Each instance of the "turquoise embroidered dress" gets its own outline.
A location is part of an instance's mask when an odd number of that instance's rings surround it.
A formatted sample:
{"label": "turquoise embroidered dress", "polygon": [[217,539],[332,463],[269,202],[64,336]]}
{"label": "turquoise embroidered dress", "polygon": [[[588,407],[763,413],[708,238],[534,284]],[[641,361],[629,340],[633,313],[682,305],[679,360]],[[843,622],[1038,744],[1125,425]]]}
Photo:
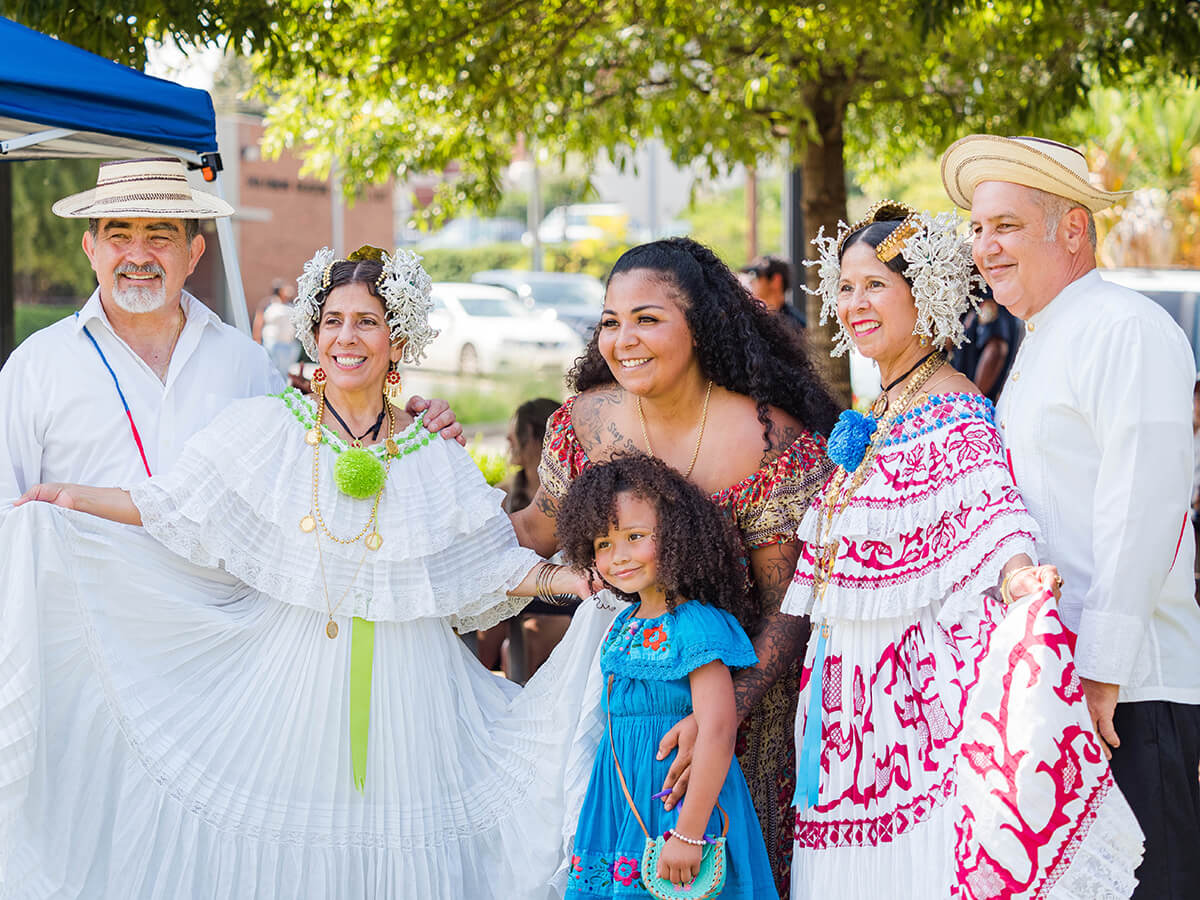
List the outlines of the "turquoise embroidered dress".
{"label": "turquoise embroidered dress", "polygon": [[[651,799],[661,786],[674,755],[658,762],[655,757],[660,739],[675,723],[692,712],[689,672],[717,659],[731,667],[749,667],[757,661],[752,644],[733,616],[700,601],[690,601],[663,615],[645,619],[636,617],[637,605],[620,613],[605,639],[600,662],[605,682],[614,675],[610,702],[613,742],[632,797],[652,836],[658,836],[676,824],[678,811],[664,812],[661,800]],[[606,735],[598,748],[575,837],[566,896],[570,898],[649,897],[641,883],[640,867],[646,839],[625,799]],[[760,828],[741,769],[735,757],[718,799],[730,819],[727,847],[728,875],[721,899],[746,900],[777,896]],[[715,808],[705,833],[719,836],[723,822]]]}

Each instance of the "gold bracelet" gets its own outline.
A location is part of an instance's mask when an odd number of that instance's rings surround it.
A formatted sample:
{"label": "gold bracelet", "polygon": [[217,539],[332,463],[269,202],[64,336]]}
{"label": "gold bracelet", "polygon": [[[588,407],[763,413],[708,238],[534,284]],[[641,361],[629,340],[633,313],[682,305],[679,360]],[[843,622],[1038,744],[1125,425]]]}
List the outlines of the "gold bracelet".
{"label": "gold bracelet", "polygon": [[544,562],[539,573],[538,586],[535,595],[540,599],[549,603],[553,603],[555,595],[552,586],[553,578],[557,571],[560,567],[548,562]]}
{"label": "gold bracelet", "polygon": [[1022,572],[1032,570],[1037,567],[1030,565],[1019,567],[1009,572],[1002,581],[1000,589],[1001,598],[1006,606],[1010,605],[1016,600],[1011,595],[1009,589],[1009,583],[1013,577]]}

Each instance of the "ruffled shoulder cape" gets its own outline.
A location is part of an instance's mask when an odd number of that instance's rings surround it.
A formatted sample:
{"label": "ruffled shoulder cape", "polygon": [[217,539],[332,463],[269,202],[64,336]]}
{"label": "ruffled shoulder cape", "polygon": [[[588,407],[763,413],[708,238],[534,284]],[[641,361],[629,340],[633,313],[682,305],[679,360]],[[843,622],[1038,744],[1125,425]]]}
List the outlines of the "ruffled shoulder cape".
{"label": "ruffled shoulder cape", "polygon": [[669,681],[683,678],[696,669],[717,659],[730,668],[754,666],[757,659],[752,643],[735,618],[727,612],[696,599],[677,606],[675,611],[648,619],[634,618],[635,605],[620,613],[611,627],[601,650],[601,668],[605,674],[617,674],[637,679]]}
{"label": "ruffled shoulder cape", "polygon": [[[507,597],[505,591],[519,583],[540,557],[518,545],[507,516],[501,509],[502,492],[488,486],[477,466],[459,444],[428,434],[419,420],[395,438],[401,454],[393,459],[378,509],[378,532],[384,541],[377,551],[366,550],[362,540],[347,544],[330,539],[320,528],[305,534],[300,520],[314,511],[313,449],[304,439],[316,416],[311,402],[292,389],[278,395],[235,402],[189,441],[177,463],[167,472],[133,488],[132,495],[148,532],[170,549],[197,565],[222,568],[253,588],[281,602],[382,622],[448,617],[458,630],[485,628],[518,612],[529,599]],[[346,444],[326,428],[319,450],[317,507],[333,536],[344,541],[359,534],[368,521],[374,497],[361,501],[340,493],[334,482],[333,466]],[[370,449],[379,457],[384,453],[382,445]]]}
{"label": "ruffled shoulder cape", "polygon": [[[782,608],[785,612],[822,618],[873,619],[907,615],[936,601],[953,607],[955,596],[965,602],[996,583],[1005,561],[1022,552],[1035,559],[1036,525],[1024,506],[1008,466],[990,400],[971,394],[936,395],[897,419],[870,464],[871,470],[829,527],[830,486],[838,476],[838,469],[818,494],[797,532],[805,547]],[[819,605],[815,603],[813,570],[823,548],[836,541],[838,546],[834,570]]]}

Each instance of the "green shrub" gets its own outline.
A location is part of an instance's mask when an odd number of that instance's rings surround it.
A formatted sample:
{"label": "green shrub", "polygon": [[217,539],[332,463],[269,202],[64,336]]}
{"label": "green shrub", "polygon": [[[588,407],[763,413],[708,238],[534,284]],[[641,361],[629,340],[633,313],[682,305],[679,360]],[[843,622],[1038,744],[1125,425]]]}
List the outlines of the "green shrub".
{"label": "green shrub", "polygon": [[495,486],[509,476],[515,467],[509,465],[507,453],[501,452],[487,452],[481,447],[482,435],[477,434],[467,448],[470,455],[480,469],[489,485]]}
{"label": "green shrub", "polygon": [[16,303],[14,307],[15,342],[17,346],[32,333],[74,313],[78,307],[74,305],[28,304],[22,303]]}

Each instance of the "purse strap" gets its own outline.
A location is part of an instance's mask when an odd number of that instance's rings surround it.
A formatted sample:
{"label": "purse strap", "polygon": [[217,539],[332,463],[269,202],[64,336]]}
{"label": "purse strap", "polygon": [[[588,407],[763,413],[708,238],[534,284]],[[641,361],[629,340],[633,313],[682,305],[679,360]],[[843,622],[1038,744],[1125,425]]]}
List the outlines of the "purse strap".
{"label": "purse strap", "polygon": [[[653,840],[631,796],[615,748],[611,720],[611,699],[614,675],[610,674],[608,678],[606,710],[607,718],[607,727],[610,746],[619,781],[626,800],[634,816],[642,830],[648,840]],[[723,824],[721,837],[726,838],[729,828],[729,818],[717,800],[716,807],[722,816]]]}

